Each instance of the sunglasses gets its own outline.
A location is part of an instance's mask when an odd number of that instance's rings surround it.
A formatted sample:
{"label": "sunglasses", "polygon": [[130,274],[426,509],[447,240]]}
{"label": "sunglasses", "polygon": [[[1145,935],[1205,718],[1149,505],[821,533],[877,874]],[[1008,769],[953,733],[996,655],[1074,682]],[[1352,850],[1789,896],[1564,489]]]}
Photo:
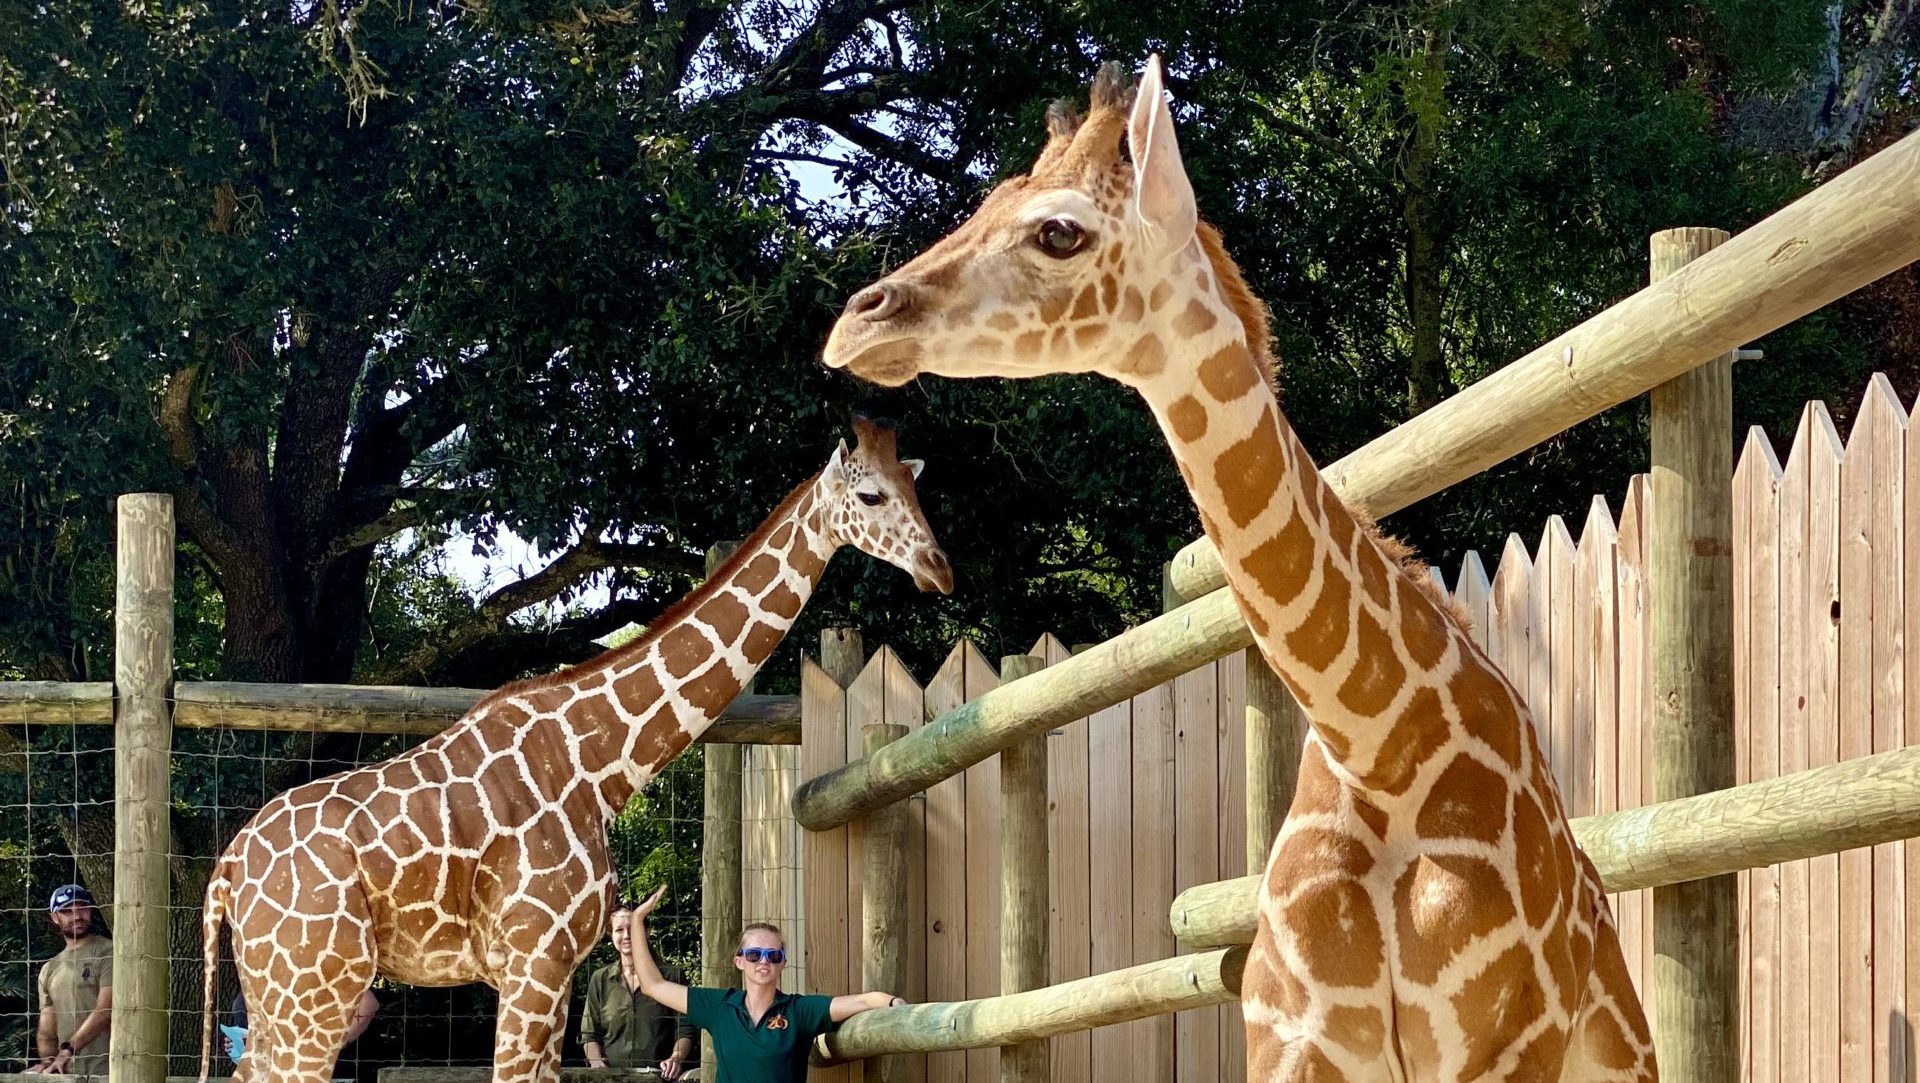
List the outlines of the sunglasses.
{"label": "sunglasses", "polygon": [[771,965],[780,965],[786,961],[786,953],[784,949],[766,949],[754,947],[750,947],[737,950],[736,955],[750,963],[757,964],[763,961]]}

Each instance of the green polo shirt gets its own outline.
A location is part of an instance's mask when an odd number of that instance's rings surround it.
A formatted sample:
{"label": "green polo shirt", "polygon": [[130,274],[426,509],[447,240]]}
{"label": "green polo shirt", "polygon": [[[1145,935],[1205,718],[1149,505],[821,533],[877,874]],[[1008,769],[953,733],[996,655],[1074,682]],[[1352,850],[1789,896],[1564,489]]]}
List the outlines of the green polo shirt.
{"label": "green polo shirt", "polygon": [[712,1036],[717,1064],[712,1083],[805,1083],[809,1053],[814,1038],[830,1029],[831,996],[779,993],[757,1025],[749,1018],[743,989],[689,988],[687,1018]]}

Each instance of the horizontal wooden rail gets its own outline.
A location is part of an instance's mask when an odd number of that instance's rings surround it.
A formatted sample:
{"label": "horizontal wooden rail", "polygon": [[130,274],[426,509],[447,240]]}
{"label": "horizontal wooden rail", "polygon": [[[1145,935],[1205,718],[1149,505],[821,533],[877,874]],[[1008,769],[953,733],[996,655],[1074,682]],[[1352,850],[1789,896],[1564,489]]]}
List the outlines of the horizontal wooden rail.
{"label": "horizontal wooden rail", "polygon": [[114,687],[111,682],[70,683],[39,681],[0,682],[0,724],[58,725],[63,724],[109,724],[113,716]]}
{"label": "horizontal wooden rail", "polygon": [[795,819],[808,830],[827,830],[935,784],[1021,740],[1125,700],[1232,651],[1251,645],[1252,638],[1230,594],[1223,590],[1081,652],[1063,662],[993,689],[871,755],[804,782],[793,797]]}
{"label": "horizontal wooden rail", "polygon": [[1157,961],[1021,993],[961,1002],[912,1005],[861,1013],[833,1032],[816,1039],[814,1057],[816,1064],[830,1064],[886,1053],[918,1053],[1001,1046],[1237,1000],[1246,952],[1238,947]]}
{"label": "horizontal wooden rail", "polygon": [[[1920,132],[1883,150],[1756,224],[1677,272],[1609,308],[1335,463],[1324,472],[1346,503],[1379,518],[1433,495],[1709,360],[1755,340],[1920,258]],[[1203,537],[1181,550],[1173,561],[1169,583],[1182,599],[1198,598],[1224,585],[1224,573],[1211,542]]]}
{"label": "horizontal wooden rail", "polygon": [[[1327,472],[1344,499],[1378,517],[1430,495],[1606,409],[1799,317],[1920,257],[1920,134],[1916,132],[1799,199],[1702,258],[1534,351],[1343,460]],[[1221,585],[1225,581],[1210,546],[1195,542],[1174,561],[1171,583],[1181,596],[1200,598],[1038,674],[1015,681],[947,714],[878,753],[804,782],[794,797],[795,818],[809,830],[827,830],[914,792],[924,790],[1034,733],[1116,703],[1190,669],[1250,645],[1250,634]]]}
{"label": "horizontal wooden rail", "polygon": [[[456,721],[491,690],[330,684],[277,684],[230,682],[181,682],[174,687],[175,727],[432,735]],[[112,721],[113,689],[111,683],[0,682],[0,724],[107,724]],[[741,695],[700,739],[704,743],[798,745],[800,741],[798,700],[796,696]]]}
{"label": "horizontal wooden rail", "polygon": [[[1920,836],[1920,745],[1673,801],[1573,820],[1573,832],[1611,893],[1662,886]],[[1255,935],[1258,875],[1195,886],[1177,896],[1169,914],[1174,934],[1188,948],[1206,948],[1250,943]]]}

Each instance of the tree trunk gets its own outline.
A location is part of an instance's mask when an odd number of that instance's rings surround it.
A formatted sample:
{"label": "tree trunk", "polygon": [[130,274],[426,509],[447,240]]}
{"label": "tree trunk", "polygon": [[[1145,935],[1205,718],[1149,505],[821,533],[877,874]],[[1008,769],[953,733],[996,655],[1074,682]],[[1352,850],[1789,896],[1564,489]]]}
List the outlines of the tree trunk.
{"label": "tree trunk", "polygon": [[[300,682],[306,680],[301,648],[303,636],[272,552],[255,550],[243,561],[231,561],[219,568],[219,589],[225,607],[222,671],[224,679],[263,682]],[[263,536],[261,546],[272,544]]]}
{"label": "tree trunk", "polygon": [[306,648],[303,681],[322,683],[347,683],[353,681],[357,654],[365,628],[368,597],[368,579],[374,551],[371,546],[338,558],[320,578],[305,637]]}
{"label": "tree trunk", "polygon": [[1445,247],[1432,189],[1445,115],[1445,61],[1451,33],[1429,28],[1418,74],[1409,77],[1402,88],[1414,125],[1401,161],[1404,178],[1403,219],[1406,228],[1405,289],[1412,341],[1408,378],[1409,416],[1419,414],[1446,398],[1451,389],[1443,349],[1442,279],[1445,263]]}

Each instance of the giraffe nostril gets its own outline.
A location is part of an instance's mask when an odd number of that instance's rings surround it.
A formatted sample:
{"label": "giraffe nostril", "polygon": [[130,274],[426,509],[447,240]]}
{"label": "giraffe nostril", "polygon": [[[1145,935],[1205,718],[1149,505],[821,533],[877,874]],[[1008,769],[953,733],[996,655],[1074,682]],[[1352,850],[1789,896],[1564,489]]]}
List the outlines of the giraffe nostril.
{"label": "giraffe nostril", "polygon": [[883,321],[900,311],[905,302],[905,291],[897,285],[882,281],[857,292],[848,302],[845,309],[845,315],[875,322]]}

